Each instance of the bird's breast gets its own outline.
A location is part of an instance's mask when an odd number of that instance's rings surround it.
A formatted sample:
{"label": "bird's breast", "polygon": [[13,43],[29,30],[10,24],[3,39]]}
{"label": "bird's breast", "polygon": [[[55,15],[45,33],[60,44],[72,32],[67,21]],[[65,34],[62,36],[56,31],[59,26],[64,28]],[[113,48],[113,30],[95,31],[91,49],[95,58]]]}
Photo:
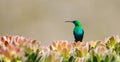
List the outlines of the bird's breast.
{"label": "bird's breast", "polygon": [[77,28],[74,29],[74,33],[75,35],[79,35],[83,34],[83,29]]}

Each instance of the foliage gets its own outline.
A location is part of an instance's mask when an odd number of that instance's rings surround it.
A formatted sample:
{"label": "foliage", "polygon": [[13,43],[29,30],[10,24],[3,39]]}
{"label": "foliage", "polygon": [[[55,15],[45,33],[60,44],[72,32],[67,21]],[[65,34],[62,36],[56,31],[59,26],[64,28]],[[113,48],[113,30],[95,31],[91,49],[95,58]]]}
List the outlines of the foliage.
{"label": "foliage", "polygon": [[120,41],[118,36],[112,36],[107,38],[103,41],[97,41],[93,42],[95,41],[83,42],[77,42],[71,43],[67,41],[63,40],[59,41],[53,41],[50,45],[46,47],[47,46],[42,46],[40,43],[40,41],[29,39],[27,39],[21,36],[17,36],[5,35],[7,36],[2,36],[0,39],[0,62],[120,62]]}

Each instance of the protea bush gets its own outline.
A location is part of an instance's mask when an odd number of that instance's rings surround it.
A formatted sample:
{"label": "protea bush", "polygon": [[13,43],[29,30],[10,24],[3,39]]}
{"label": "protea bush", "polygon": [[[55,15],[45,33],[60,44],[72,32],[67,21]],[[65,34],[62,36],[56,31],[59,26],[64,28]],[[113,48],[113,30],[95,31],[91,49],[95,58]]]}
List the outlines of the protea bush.
{"label": "protea bush", "polygon": [[103,41],[99,40],[99,41],[80,42],[74,42],[72,43],[68,41],[64,40],[57,41],[53,41],[50,45],[46,46],[41,45],[40,42],[40,41],[29,39],[27,39],[21,36],[17,36],[5,35],[7,36],[2,36],[0,39],[0,62],[120,62],[120,41],[118,36],[111,36],[107,38]]}

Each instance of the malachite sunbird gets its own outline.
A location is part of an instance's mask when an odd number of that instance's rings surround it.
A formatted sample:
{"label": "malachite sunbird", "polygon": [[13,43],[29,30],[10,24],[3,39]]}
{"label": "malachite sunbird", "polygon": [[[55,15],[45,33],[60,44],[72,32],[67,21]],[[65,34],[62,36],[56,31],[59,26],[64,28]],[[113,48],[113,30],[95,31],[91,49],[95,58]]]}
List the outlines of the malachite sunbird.
{"label": "malachite sunbird", "polygon": [[74,24],[75,26],[73,32],[75,40],[75,42],[79,42],[78,41],[82,42],[84,34],[84,32],[81,22],[79,20],[76,20],[72,21],[67,21],[65,22],[70,22]]}

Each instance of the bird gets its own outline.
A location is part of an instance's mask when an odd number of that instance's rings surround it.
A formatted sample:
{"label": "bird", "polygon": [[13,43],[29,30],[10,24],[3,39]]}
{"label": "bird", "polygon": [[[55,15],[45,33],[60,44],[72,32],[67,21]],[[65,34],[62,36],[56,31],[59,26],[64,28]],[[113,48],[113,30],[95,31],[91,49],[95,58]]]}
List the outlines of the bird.
{"label": "bird", "polygon": [[74,24],[75,26],[73,30],[73,34],[74,36],[75,42],[79,42],[78,41],[82,42],[84,34],[84,30],[80,21],[78,20],[74,20],[72,21],[64,21],[66,22],[70,22]]}

